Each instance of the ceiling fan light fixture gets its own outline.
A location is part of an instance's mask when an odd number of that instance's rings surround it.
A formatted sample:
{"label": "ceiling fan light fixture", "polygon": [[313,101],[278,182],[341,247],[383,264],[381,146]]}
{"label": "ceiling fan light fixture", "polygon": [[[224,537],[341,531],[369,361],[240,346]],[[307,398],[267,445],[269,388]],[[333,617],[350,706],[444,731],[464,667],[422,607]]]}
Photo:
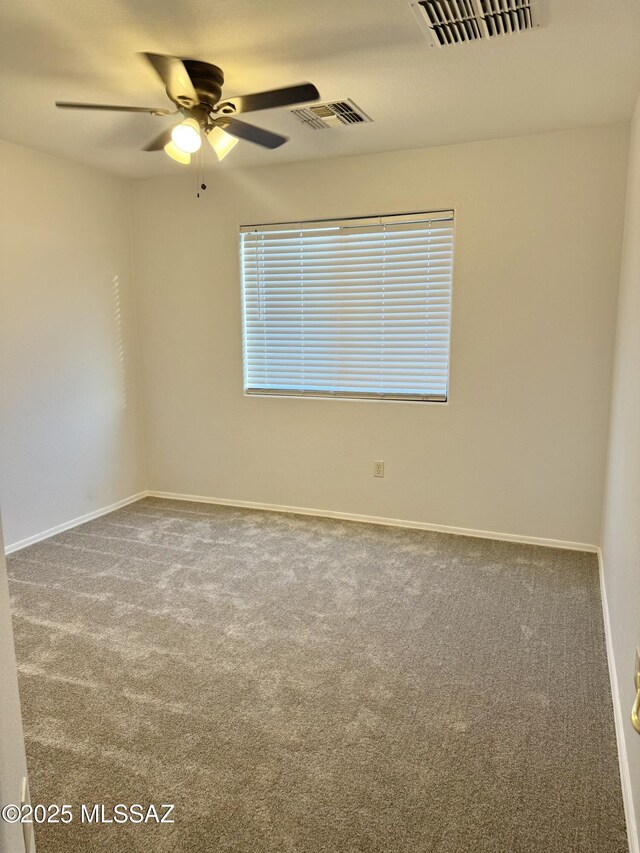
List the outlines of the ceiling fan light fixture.
{"label": "ceiling fan light fixture", "polygon": [[189,118],[173,128],[171,135],[172,141],[179,150],[190,155],[200,149],[202,140],[201,139],[199,123],[193,118]]}
{"label": "ceiling fan light fixture", "polygon": [[191,154],[181,150],[172,140],[164,146],[164,151],[173,159],[182,164],[188,165],[191,161]]}
{"label": "ceiling fan light fixture", "polygon": [[207,135],[208,140],[215,152],[219,161],[222,161],[235,146],[239,142],[238,138],[234,137],[227,133],[220,127],[214,127]]}
{"label": "ceiling fan light fixture", "polygon": [[[202,134],[207,137],[219,160],[223,160],[240,138],[270,151],[289,141],[285,136],[237,119],[235,115],[308,103],[319,100],[321,94],[314,85],[307,82],[222,100],[224,77],[222,68],[203,61],[147,52],[142,54],[159,78],[174,109],[60,101],[55,102],[59,108],[145,113],[157,116],[174,116],[181,114],[182,121],[177,125],[167,127],[142,148],[147,152],[156,152],[164,149],[168,156],[182,164],[190,164],[192,155],[202,148]],[[430,2],[451,3],[455,0],[418,0],[423,3]],[[534,3],[538,0],[508,0],[509,3]],[[457,3],[470,3],[471,0],[456,0]],[[490,0],[472,0],[487,4]],[[507,0],[491,0],[505,4]]]}

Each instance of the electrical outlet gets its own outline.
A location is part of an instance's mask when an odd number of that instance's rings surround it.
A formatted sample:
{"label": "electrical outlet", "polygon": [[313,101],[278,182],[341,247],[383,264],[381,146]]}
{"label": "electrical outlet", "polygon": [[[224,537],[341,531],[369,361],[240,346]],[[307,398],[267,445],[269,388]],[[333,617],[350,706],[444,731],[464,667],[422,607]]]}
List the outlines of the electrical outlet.
{"label": "electrical outlet", "polygon": [[374,477],[383,478],[384,476],[384,461],[374,461]]}

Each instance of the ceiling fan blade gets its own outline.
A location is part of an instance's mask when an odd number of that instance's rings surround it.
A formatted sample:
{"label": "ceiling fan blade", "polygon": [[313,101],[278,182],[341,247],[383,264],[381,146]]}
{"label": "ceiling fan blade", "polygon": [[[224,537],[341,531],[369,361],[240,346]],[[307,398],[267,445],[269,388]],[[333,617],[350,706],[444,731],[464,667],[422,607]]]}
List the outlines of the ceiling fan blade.
{"label": "ceiling fan blade", "polygon": [[76,102],[56,101],[55,105],[59,108],[84,109],[92,110],[113,111],[144,113],[164,116],[174,114],[170,111],[162,108],[138,107],[131,106],[111,105],[93,104]]}
{"label": "ceiling fan blade", "polygon": [[172,131],[174,128],[173,126],[166,129],[142,149],[146,151],[151,151],[162,150],[171,140]]}
{"label": "ceiling fan blade", "polygon": [[321,97],[318,90],[312,83],[305,83],[287,87],[228,99],[218,106],[217,111],[224,113],[226,104],[231,104],[237,113],[241,113],[286,106],[317,100]]}
{"label": "ceiling fan blade", "polygon": [[215,119],[215,124],[231,135],[243,140],[248,141],[269,149],[274,149],[282,145],[288,141],[288,138],[244,122],[238,120],[229,116],[222,116]]}
{"label": "ceiling fan blade", "polygon": [[199,99],[190,77],[182,60],[173,56],[151,53],[142,53],[164,83],[168,97],[179,106],[192,107],[199,104]]}

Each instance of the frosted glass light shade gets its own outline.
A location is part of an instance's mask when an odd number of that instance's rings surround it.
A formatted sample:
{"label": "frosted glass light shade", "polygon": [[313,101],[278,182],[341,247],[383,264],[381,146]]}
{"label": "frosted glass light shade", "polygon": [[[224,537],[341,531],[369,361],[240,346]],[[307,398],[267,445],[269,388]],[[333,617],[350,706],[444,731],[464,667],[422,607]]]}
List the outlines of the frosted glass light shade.
{"label": "frosted glass light shade", "polygon": [[191,161],[191,154],[183,151],[171,140],[164,148],[165,152],[173,159],[182,164],[188,165]]}
{"label": "frosted glass light shade", "polygon": [[232,136],[219,127],[214,127],[207,135],[207,139],[213,148],[220,162],[232,150],[239,141],[238,138]]}
{"label": "frosted glass light shade", "polygon": [[189,154],[197,152],[201,146],[201,141],[200,128],[196,120],[190,118],[173,128],[171,135],[172,140],[179,149],[184,152]]}

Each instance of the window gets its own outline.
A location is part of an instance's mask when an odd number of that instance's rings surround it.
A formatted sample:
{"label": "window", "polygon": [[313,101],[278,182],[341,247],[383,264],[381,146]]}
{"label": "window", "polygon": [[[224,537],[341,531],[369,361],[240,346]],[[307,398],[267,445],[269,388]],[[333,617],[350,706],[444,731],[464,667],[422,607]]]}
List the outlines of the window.
{"label": "window", "polygon": [[244,371],[245,393],[253,394],[337,396],[442,401],[447,399],[454,226],[453,211],[394,216],[243,227],[240,235],[244,309]]}

